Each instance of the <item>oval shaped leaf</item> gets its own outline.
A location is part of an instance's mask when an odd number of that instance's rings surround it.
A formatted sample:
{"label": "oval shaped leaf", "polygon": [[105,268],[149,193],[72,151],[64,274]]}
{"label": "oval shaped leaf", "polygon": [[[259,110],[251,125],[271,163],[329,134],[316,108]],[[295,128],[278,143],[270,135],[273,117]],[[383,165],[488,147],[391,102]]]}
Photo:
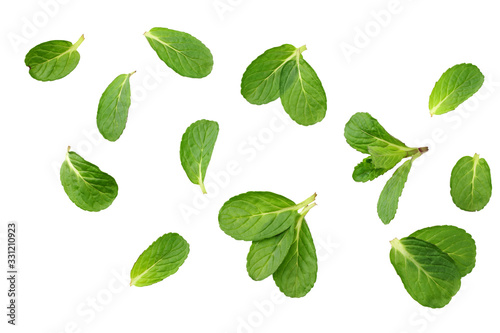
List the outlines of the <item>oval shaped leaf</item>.
{"label": "oval shaped leaf", "polygon": [[398,168],[393,175],[388,181],[384,187],[380,195],[377,206],[377,210],[379,217],[385,225],[389,223],[394,219],[397,211],[399,199],[402,193],[410,171],[411,170],[412,162],[414,160],[408,160]]}
{"label": "oval shaped leaf", "polygon": [[220,227],[226,234],[238,240],[256,241],[275,236],[290,228],[297,221],[299,216],[297,211],[301,208],[290,200],[280,195],[270,192],[248,192],[233,197],[226,202],[220,210],[218,218]]}
{"label": "oval shaped leaf", "polygon": [[431,93],[429,101],[429,108],[431,115],[440,115],[456,109],[459,105],[463,103],[480,89],[484,81],[484,77],[480,70],[475,65],[465,63],[463,64],[456,65],[446,71],[437,82]]}
{"label": "oval shaped leaf", "polygon": [[280,82],[281,70],[284,65],[295,56],[298,49],[289,44],[285,44],[278,47],[271,48],[255,59],[247,68],[242,78],[241,85],[241,93],[248,102],[259,105],[268,103],[277,99],[280,93]]}
{"label": "oval shaped leaf", "polygon": [[445,225],[443,226],[435,226],[422,229],[417,231],[410,235],[410,237],[416,238],[432,244],[438,247],[442,251],[451,257],[455,263],[462,277],[471,272],[475,265],[476,249],[475,242],[470,234],[469,234],[464,230],[454,226]]}
{"label": "oval shaped leaf", "polygon": [[176,233],[169,233],[163,235],[150,245],[139,257],[133,266],[130,274],[131,280],[130,285],[139,287],[148,286],[161,281],[167,277],[177,272],[186,259],[189,253],[189,245],[183,237]]}
{"label": "oval shaped leaf", "polygon": [[161,60],[169,67],[182,76],[194,78],[201,78],[210,74],[213,66],[213,57],[209,49],[198,39],[187,33],[165,28],[161,28],[157,27],[152,29],[144,34],[152,48],[154,49]]}
{"label": "oval shaped leaf", "polygon": [[490,199],[492,194],[492,186],[490,169],[485,159],[479,157],[477,153],[473,157],[465,156],[458,161],[452,170],[450,182],[451,192],[452,199],[456,206],[463,210],[472,212],[481,210],[486,206]]}
{"label": "oval shaped leaf", "polygon": [[454,262],[449,256],[434,245],[425,241],[416,238],[408,237],[400,240],[394,239],[391,243],[390,260],[410,296],[423,306],[434,308],[441,308],[448,304],[453,296],[457,293],[460,288],[460,274],[457,267]]}
{"label": "oval shaped leaf", "polygon": [[312,289],[316,281],[318,268],[316,251],[313,240],[306,222],[301,216],[294,229],[294,239],[289,251],[282,263],[273,275],[274,280],[280,291],[289,297],[303,297]]}
{"label": "oval shaped leaf", "polygon": [[134,74],[135,72],[128,74],[122,74],[115,78],[108,86],[100,98],[97,115],[97,125],[99,130],[103,137],[110,141],[116,141],[120,137],[124,130],[127,122],[129,108],[131,104],[130,76]]}
{"label": "oval shaped leaf", "polygon": [[74,70],[78,64],[80,59],[80,55],[77,49],[84,40],[83,34],[78,41],[74,44],[68,41],[56,40],[42,43],[32,48],[27,54],[25,58],[25,63],[29,68],[29,74],[35,79],[41,81],[51,81],[60,79],[66,76]]}
{"label": "oval shaped leaf", "polygon": [[353,148],[361,152],[361,153],[370,154],[369,147],[386,147],[391,146],[400,150],[415,150],[408,147],[402,142],[391,135],[381,126],[379,122],[368,113],[363,112],[355,113],[346,124],[344,131],[344,135],[348,144]]}
{"label": "oval shaped leaf", "polygon": [[288,62],[283,66],[280,81],[280,99],[285,110],[296,123],[306,126],[312,125],[321,121],[325,117],[327,108],[327,98],[321,82],[313,68],[304,60],[300,54],[297,54],[296,59]]}
{"label": "oval shaped leaf", "polygon": [[108,174],[103,172],[95,165],[85,160],[76,153],[72,152],[68,149],[65,160],[62,165],[60,171],[60,179],[64,189],[71,201],[80,208],[84,210],[97,212],[110,206],[118,194],[118,186],[114,178]]}
{"label": "oval shaped leaf", "polygon": [[212,154],[219,131],[218,123],[214,121],[204,120],[199,120],[189,126],[182,137],[180,148],[180,157],[182,166],[191,182],[200,185],[203,193],[207,193],[204,184],[204,180],[206,173]]}
{"label": "oval shaped leaf", "polygon": [[289,251],[294,238],[294,228],[290,227],[289,229],[273,237],[258,241],[253,242],[247,257],[247,270],[250,277],[254,280],[259,281],[265,279],[276,271],[283,261]]}

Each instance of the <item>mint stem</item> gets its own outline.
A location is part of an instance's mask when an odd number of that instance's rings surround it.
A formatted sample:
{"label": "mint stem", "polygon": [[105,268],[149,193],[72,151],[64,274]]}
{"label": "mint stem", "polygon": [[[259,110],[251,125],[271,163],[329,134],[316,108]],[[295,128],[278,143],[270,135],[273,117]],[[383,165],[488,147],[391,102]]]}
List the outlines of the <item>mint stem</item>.
{"label": "mint stem", "polygon": [[76,50],[81,44],[84,40],[85,39],[83,34],[78,40],[75,44],[74,42],[73,49],[75,49]]}

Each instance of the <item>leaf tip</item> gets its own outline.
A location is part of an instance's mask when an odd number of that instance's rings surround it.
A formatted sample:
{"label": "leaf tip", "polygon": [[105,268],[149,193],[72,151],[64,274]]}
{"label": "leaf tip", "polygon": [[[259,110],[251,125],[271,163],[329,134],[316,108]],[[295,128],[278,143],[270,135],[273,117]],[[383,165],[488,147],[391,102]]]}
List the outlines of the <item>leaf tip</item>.
{"label": "leaf tip", "polygon": [[69,152],[71,148],[71,146],[68,146],[67,148],[67,152]]}

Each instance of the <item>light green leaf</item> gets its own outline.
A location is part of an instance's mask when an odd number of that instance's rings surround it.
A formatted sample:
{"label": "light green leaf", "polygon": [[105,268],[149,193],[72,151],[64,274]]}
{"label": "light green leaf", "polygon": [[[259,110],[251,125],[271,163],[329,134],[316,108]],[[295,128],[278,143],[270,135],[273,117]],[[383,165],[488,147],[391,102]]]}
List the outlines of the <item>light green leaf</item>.
{"label": "light green leaf", "polygon": [[74,44],[68,41],[56,40],[42,43],[32,48],[27,54],[25,58],[25,63],[29,68],[29,74],[35,79],[41,81],[51,81],[60,79],[66,76],[74,70],[78,64],[81,56],[77,50],[84,39],[83,34],[78,41]]}
{"label": "light green leaf", "polygon": [[303,215],[301,215],[294,228],[294,239],[289,251],[282,263],[273,275],[274,281],[279,288],[286,296],[296,298],[305,296],[313,287],[316,281],[318,268],[316,252],[312,237]]}
{"label": "light green leaf", "polygon": [[182,166],[191,182],[200,185],[202,191],[205,195],[206,191],[204,184],[205,175],[210,161],[217,138],[219,130],[218,122],[206,120],[199,120],[190,125],[185,132],[182,137],[180,148],[180,157]]}
{"label": "light green leaf", "polygon": [[128,111],[131,104],[130,78],[135,72],[128,74],[122,74],[115,78],[106,89],[100,98],[97,115],[97,125],[99,130],[103,137],[110,141],[116,141],[120,137],[124,130],[126,125],[128,115]]}
{"label": "light green leaf", "polygon": [[325,117],[327,108],[327,98],[321,82],[313,69],[302,57],[300,53],[296,53],[295,59],[286,63],[282,69],[280,81],[280,99],[285,110],[296,123],[306,126],[312,125],[321,121]]}
{"label": "light green leaf", "polygon": [[278,47],[272,48],[266,51],[254,60],[247,68],[242,78],[241,85],[241,93],[248,102],[259,105],[268,103],[277,99],[280,93],[280,84],[281,70],[285,63],[292,59],[299,50],[292,45],[285,44]]}
{"label": "light green leaf", "polygon": [[456,109],[461,104],[477,92],[481,87],[484,81],[484,77],[480,70],[475,65],[466,63],[462,64],[456,65],[446,71],[436,83],[430,96],[429,103],[430,115],[440,115]]}
{"label": "light green leaf", "polygon": [[66,193],[72,202],[79,207],[84,210],[97,212],[110,206],[118,194],[118,186],[114,178],[108,174],[103,172],[95,165],[85,160],[76,153],[69,151],[69,146],[65,160],[62,165],[60,171],[60,179]]}
{"label": "light green leaf", "polygon": [[386,147],[391,146],[402,151],[415,152],[415,148],[410,148],[400,141],[389,134],[379,123],[379,122],[368,113],[359,112],[354,114],[347,123],[344,130],[344,135],[348,144],[353,148],[365,154],[370,154],[369,147]]}
{"label": "light green leaf", "polygon": [[378,214],[383,223],[386,224],[390,223],[394,218],[396,214],[398,206],[399,199],[403,191],[409,173],[412,165],[412,160],[407,160],[404,164],[399,167],[388,181],[384,187],[380,195],[378,202],[377,208]]}
{"label": "light green leaf", "polygon": [[490,169],[485,159],[479,157],[477,153],[473,157],[465,156],[459,160],[452,170],[450,184],[451,190],[451,194],[453,201],[460,209],[471,212],[480,210],[484,208],[490,200],[492,193],[492,185]]}
{"label": "light green leaf", "polygon": [[290,227],[289,229],[273,237],[258,241],[253,241],[247,259],[247,270],[250,277],[254,280],[259,281],[265,279],[276,271],[288,253],[294,239],[294,228]]}
{"label": "light green leaf", "polygon": [[152,48],[154,49],[161,60],[165,62],[167,66],[171,68],[177,73],[182,76],[193,78],[201,78],[205,77],[211,73],[213,65],[213,57],[209,49],[198,39],[187,33],[169,29],[168,28],[153,28],[144,34]]}
{"label": "light green leaf", "polygon": [[391,243],[390,260],[410,296],[423,306],[434,308],[441,308],[448,304],[453,296],[457,293],[460,288],[460,274],[457,267],[454,262],[449,256],[434,245],[425,241],[416,238],[408,237],[400,240],[394,239]]}
{"label": "light green leaf", "polygon": [[368,147],[369,152],[372,158],[372,162],[375,168],[378,168],[390,170],[400,162],[404,158],[409,156],[409,152],[405,150],[401,150],[399,147],[391,146],[384,147],[376,146]]}
{"label": "light green leaf", "polygon": [[167,277],[177,272],[188,256],[189,252],[189,245],[183,237],[176,233],[169,233],[163,235],[154,242],[139,256],[132,269],[130,274],[131,280],[130,285],[139,287],[148,286],[161,281]]}
{"label": "light green leaf", "polygon": [[460,273],[460,276],[463,277],[470,273],[475,266],[476,248],[475,242],[471,236],[464,230],[454,226],[445,225],[443,226],[435,226],[422,229],[411,234],[410,237],[416,238],[432,244],[438,247],[442,251],[451,257],[455,263]]}
{"label": "light green leaf", "polygon": [[297,211],[314,201],[315,194],[298,205],[292,201],[280,195],[270,192],[248,192],[233,197],[226,202],[220,210],[218,218],[220,227],[226,234],[238,240],[257,241],[278,235],[292,226],[297,221],[300,216]]}
{"label": "light green leaf", "polygon": [[357,182],[365,182],[373,180],[382,175],[386,173],[389,169],[380,168],[376,168],[372,162],[372,157],[368,156],[361,162],[355,167],[352,177]]}

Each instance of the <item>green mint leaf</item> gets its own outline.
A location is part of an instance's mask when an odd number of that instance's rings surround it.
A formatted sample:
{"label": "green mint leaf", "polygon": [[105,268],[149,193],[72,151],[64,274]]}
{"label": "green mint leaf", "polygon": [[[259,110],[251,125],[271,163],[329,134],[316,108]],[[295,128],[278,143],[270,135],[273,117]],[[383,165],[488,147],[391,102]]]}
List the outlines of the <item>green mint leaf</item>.
{"label": "green mint leaf", "polygon": [[207,76],[211,73],[213,65],[213,57],[209,49],[198,39],[187,33],[169,29],[168,28],[153,28],[144,34],[152,48],[154,49],[161,60],[169,67],[182,76],[193,78],[202,78]]}
{"label": "green mint leaf", "polygon": [[301,55],[297,51],[295,59],[286,63],[282,69],[280,81],[280,96],[281,102],[285,110],[295,122],[301,125],[308,126],[320,122],[325,117],[327,108],[327,98],[321,82],[312,67],[303,59]]}
{"label": "green mint leaf", "polygon": [[281,264],[288,253],[294,239],[294,228],[290,227],[289,229],[273,237],[253,242],[247,257],[247,270],[250,277],[254,280],[259,281],[265,279],[276,271]]}
{"label": "green mint leaf", "polygon": [[475,266],[476,248],[475,242],[471,236],[464,230],[454,226],[446,225],[442,226],[435,226],[422,229],[412,233],[409,237],[420,239],[436,246],[442,251],[451,257],[455,263],[459,271],[461,277],[463,277],[470,273]]}
{"label": "green mint leaf", "polygon": [[405,151],[414,151],[414,148],[410,148],[400,141],[389,134],[379,123],[379,122],[368,113],[359,112],[354,114],[347,123],[344,130],[344,135],[348,144],[353,148],[362,153],[370,154],[369,147],[386,147],[390,146]]}
{"label": "green mint leaf", "polygon": [[84,210],[96,212],[109,207],[117,196],[118,192],[118,186],[114,178],[108,174],[103,172],[95,165],[85,160],[76,153],[69,150],[69,146],[68,151],[60,170],[60,179],[64,189],[69,198],[75,205]]}
{"label": "green mint leaf", "polygon": [[101,96],[99,103],[97,115],[97,125],[100,132],[104,138],[110,141],[116,141],[120,137],[124,130],[127,122],[129,108],[131,104],[130,76],[134,74],[135,72],[128,74],[121,74],[112,81]]}
{"label": "green mint leaf", "polygon": [[250,103],[259,105],[266,104],[277,99],[280,93],[280,80],[282,67],[290,60],[294,57],[298,49],[288,43],[281,46],[272,48],[266,51],[254,60],[247,68],[241,80],[241,94]]}
{"label": "green mint leaf", "polygon": [[396,214],[398,206],[399,199],[403,191],[409,173],[412,165],[412,160],[407,160],[404,164],[399,167],[388,181],[384,187],[380,195],[378,202],[377,209],[379,217],[385,225],[389,223],[394,219]]}
{"label": "green mint leaf", "polygon": [[372,163],[374,166],[376,168],[389,170],[396,166],[402,159],[408,156],[408,151],[402,150],[398,147],[392,146],[382,147],[376,146],[368,147],[369,152],[372,158]]}
{"label": "green mint leaf", "polygon": [[429,108],[431,116],[434,115],[440,115],[456,109],[461,104],[477,92],[481,87],[484,81],[484,77],[480,70],[475,65],[463,63],[463,64],[456,65],[446,71],[436,83],[432,91],[429,101]]}
{"label": "green mint leaf", "polygon": [[477,153],[473,157],[465,156],[458,161],[452,170],[450,182],[451,192],[452,199],[456,206],[463,210],[472,212],[481,210],[486,206],[489,201],[492,194],[492,185],[490,169],[485,159],[479,157]]}
{"label": "green mint leaf", "polygon": [[182,137],[180,148],[180,157],[182,166],[191,182],[200,186],[203,193],[206,194],[206,190],[204,184],[204,180],[217,138],[219,130],[218,122],[203,119],[195,122],[188,127]]}
{"label": "green mint leaf", "polygon": [[130,285],[139,287],[148,286],[156,283],[177,272],[188,256],[189,252],[189,245],[183,237],[176,233],[169,233],[163,235],[150,245],[139,257],[133,266],[130,274],[131,280]]}
{"label": "green mint leaf", "polygon": [[220,210],[218,217],[220,228],[227,234],[237,240],[256,241],[261,240],[275,236],[283,232],[292,226],[298,219],[300,215],[298,211],[314,201],[315,194],[300,204],[296,204],[283,196],[270,192],[248,192],[233,197],[226,202]]}
{"label": "green mint leaf", "polygon": [[[306,214],[302,213],[294,228],[294,240],[287,255],[279,267],[273,275],[273,279],[279,288],[286,296],[296,298],[305,296],[313,287],[316,281],[318,268],[316,252],[312,237],[304,217]],[[309,208],[314,205],[313,203]]]}
{"label": "green mint leaf", "polygon": [[80,55],[77,49],[84,40],[83,34],[78,41],[74,44],[68,41],[56,40],[42,43],[32,48],[27,54],[25,58],[25,63],[29,68],[29,74],[35,79],[41,81],[51,81],[60,79],[66,76],[74,70],[78,64],[80,59]]}
{"label": "green mint leaf", "polygon": [[354,169],[352,177],[357,182],[365,182],[373,180],[382,175],[386,173],[390,169],[379,168],[375,167],[375,166],[372,162],[372,157],[368,156],[361,162]]}
{"label": "green mint leaf", "polygon": [[442,251],[436,246],[425,241],[411,237],[400,239],[394,239],[391,243],[390,260],[401,279],[405,288],[413,299],[424,306],[434,308],[441,308],[448,304],[453,296],[457,293],[460,288],[460,273],[452,258]]}

